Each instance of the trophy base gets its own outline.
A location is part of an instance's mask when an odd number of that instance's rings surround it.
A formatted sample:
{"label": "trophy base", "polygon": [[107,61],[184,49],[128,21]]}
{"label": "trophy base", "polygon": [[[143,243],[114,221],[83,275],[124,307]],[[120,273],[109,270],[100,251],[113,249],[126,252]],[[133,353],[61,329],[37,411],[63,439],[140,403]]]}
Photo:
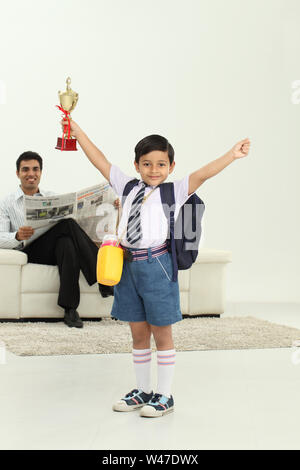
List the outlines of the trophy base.
{"label": "trophy base", "polygon": [[69,139],[65,138],[63,142],[63,148],[62,145],[62,138],[59,137],[57,140],[57,146],[54,148],[64,151],[77,151],[76,144],[77,140],[73,138],[71,139]]}

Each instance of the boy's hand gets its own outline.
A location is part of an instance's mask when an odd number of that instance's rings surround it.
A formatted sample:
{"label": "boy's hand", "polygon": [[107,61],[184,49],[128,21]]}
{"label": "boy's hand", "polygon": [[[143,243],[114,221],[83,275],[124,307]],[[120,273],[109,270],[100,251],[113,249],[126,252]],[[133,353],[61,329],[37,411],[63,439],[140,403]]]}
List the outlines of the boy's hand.
{"label": "boy's hand", "polygon": [[[70,120],[70,132],[71,136],[75,137],[76,138],[81,129],[77,123],[71,119]],[[66,118],[63,118],[61,122],[62,128],[63,132],[64,130],[64,126],[68,124],[68,122]]]}
{"label": "boy's hand", "polygon": [[114,205],[115,209],[119,209],[120,205],[120,201],[121,200],[117,199],[114,201]]}
{"label": "boy's hand", "polygon": [[231,150],[233,158],[236,159],[244,157],[248,155],[250,148],[250,140],[247,138],[237,143]]}

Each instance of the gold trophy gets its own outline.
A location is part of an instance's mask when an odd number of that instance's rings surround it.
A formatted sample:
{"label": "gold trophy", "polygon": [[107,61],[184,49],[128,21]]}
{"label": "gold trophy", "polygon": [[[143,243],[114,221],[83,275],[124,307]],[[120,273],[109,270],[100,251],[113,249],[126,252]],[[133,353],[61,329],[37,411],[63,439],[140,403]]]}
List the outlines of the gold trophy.
{"label": "gold trophy", "polygon": [[64,151],[76,151],[76,139],[70,135],[70,114],[74,109],[77,103],[78,99],[78,93],[74,92],[70,87],[71,82],[71,78],[69,76],[66,81],[67,86],[65,92],[58,92],[60,102],[60,106],[56,106],[64,113],[64,117],[67,122],[64,127],[62,138],[59,137],[57,140],[57,146],[54,148]]}

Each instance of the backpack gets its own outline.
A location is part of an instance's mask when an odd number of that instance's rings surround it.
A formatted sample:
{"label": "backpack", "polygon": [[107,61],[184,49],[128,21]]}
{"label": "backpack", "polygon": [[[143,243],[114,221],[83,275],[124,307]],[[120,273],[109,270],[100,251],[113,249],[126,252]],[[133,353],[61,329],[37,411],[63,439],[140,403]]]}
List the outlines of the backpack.
{"label": "backpack", "polygon": [[[198,249],[202,231],[201,223],[203,214],[205,209],[205,204],[196,194],[192,194],[180,209],[175,223],[174,219],[175,205],[174,184],[170,182],[159,185],[162,204],[167,219],[169,223],[168,241],[168,251],[172,254],[173,272],[173,276],[172,280],[176,282],[178,275],[178,270],[182,270],[189,269],[195,261],[198,255]],[[122,206],[127,196],[132,189],[139,183],[139,179],[133,179],[126,184],[123,192],[122,201]]]}

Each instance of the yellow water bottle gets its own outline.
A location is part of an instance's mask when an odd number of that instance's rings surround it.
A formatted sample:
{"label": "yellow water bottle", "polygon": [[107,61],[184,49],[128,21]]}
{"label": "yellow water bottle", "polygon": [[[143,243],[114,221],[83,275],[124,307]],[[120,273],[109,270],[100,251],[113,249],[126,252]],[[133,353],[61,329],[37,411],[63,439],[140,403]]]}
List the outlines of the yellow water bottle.
{"label": "yellow water bottle", "polygon": [[105,235],[103,239],[103,243],[99,249],[97,259],[97,279],[98,283],[110,286],[116,285],[120,280],[122,275],[123,265],[123,250],[119,243],[116,235]]}

